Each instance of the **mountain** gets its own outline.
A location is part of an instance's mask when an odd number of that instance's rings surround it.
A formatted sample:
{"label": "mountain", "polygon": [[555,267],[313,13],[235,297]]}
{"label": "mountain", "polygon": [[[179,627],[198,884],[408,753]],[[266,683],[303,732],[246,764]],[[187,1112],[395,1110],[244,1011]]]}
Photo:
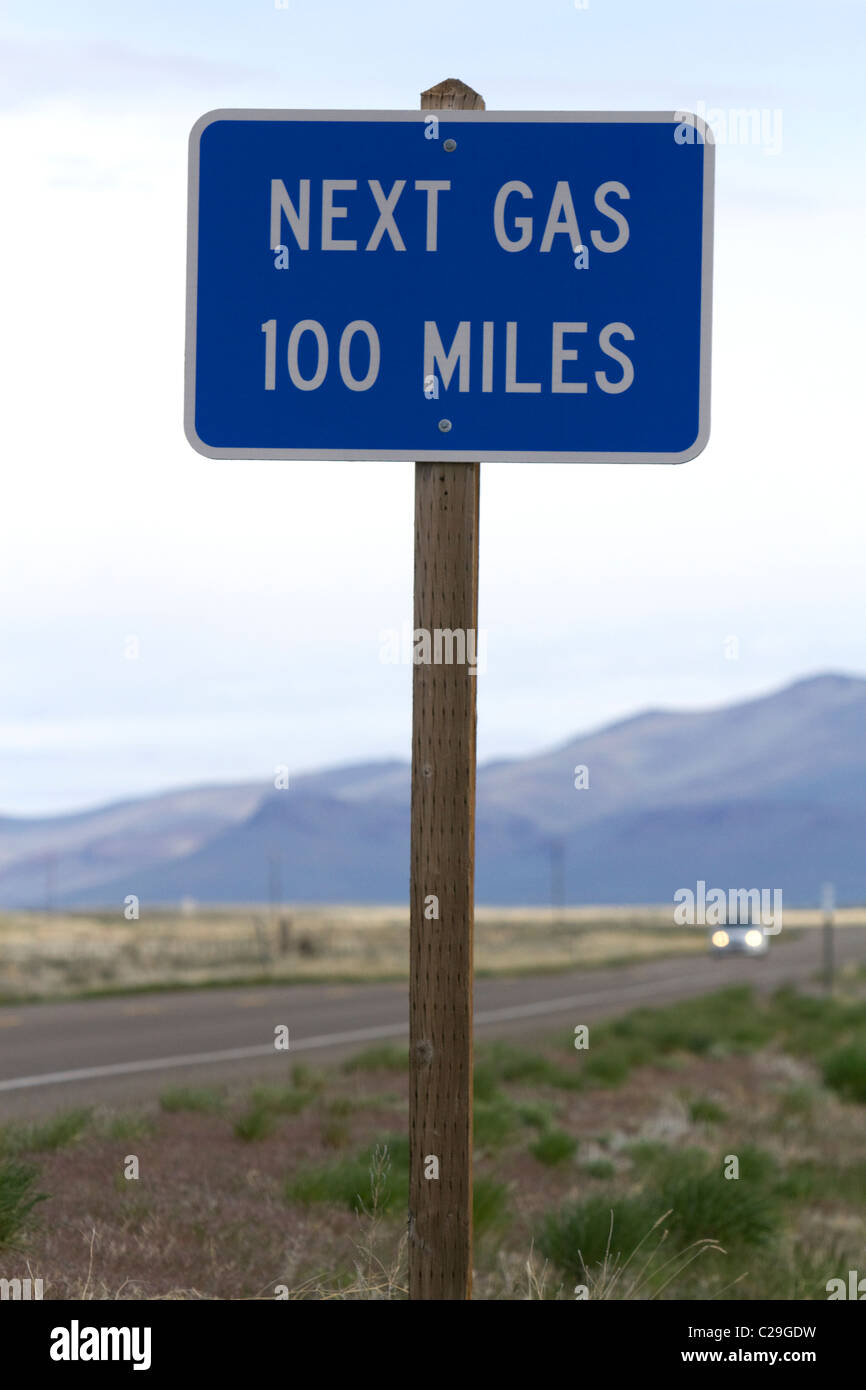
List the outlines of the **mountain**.
{"label": "mountain", "polygon": [[45,818],[0,818],[0,905],[44,905],[48,883],[56,886],[58,899],[67,904],[98,897],[100,883],[136,873],[142,866],[180,858],[191,853],[228,825],[242,823],[262,801],[261,785],[235,784],[182,790],[108,805],[90,811]]}
{"label": "mountain", "polygon": [[[781,888],[789,905],[815,903],[824,880],[834,881],[840,901],[866,901],[866,679],[832,673],[803,680],[769,696],[702,712],[648,711],[571,740],[536,756],[481,765],[477,774],[476,891],[479,902],[529,904],[549,901],[552,858],[561,857],[567,902],[629,903],[671,901],[675,890],[703,879],[712,886]],[[408,898],[409,764],[391,761],[341,767],[296,777],[284,792],[251,784],[194,788],[47,819],[0,819],[0,905],[41,906],[50,880],[55,902],[65,905],[119,905],[130,892],[145,902],[258,902],[267,896],[269,864],[277,854],[286,901],[394,903]],[[575,789],[576,766],[588,768],[589,787]]]}

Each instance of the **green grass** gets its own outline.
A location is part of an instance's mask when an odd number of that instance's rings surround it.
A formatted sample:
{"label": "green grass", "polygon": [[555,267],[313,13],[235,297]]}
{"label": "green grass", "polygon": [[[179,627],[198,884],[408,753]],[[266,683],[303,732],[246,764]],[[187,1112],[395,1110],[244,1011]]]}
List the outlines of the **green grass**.
{"label": "green grass", "polygon": [[10,1124],[0,1134],[0,1153],[7,1155],[55,1151],[72,1143],[81,1135],[91,1120],[92,1112],[91,1108],[79,1108],[60,1112],[47,1120],[25,1124]]}
{"label": "green grass", "polygon": [[97,1126],[99,1135],[112,1141],[129,1141],[147,1138],[154,1134],[156,1128],[154,1120],[150,1115],[131,1113],[110,1113],[100,1117]]}
{"label": "green grass", "polygon": [[324,1119],[321,1128],[321,1139],[324,1146],[333,1149],[342,1149],[348,1147],[351,1135],[349,1126],[345,1120],[340,1118]]}
{"label": "green grass", "polygon": [[783,1119],[810,1120],[813,1115],[818,1098],[818,1094],[815,1087],[803,1084],[796,1084],[787,1088],[778,1095],[778,1115]]}
{"label": "green grass", "polygon": [[752,1144],[739,1145],[737,1152],[739,1163],[739,1179],[770,1188],[780,1177],[780,1163],[773,1154]]}
{"label": "green grass", "polygon": [[518,1103],[515,1108],[517,1117],[522,1125],[541,1130],[547,1128],[552,1122],[555,1108],[549,1102],[526,1102]]}
{"label": "green grass", "polygon": [[477,1149],[497,1149],[502,1147],[515,1133],[519,1123],[519,1117],[516,1109],[508,1098],[500,1094],[489,1100],[476,1100],[473,1109],[473,1131],[474,1144]]}
{"label": "green grass", "polygon": [[405,1111],[406,1105],[405,1098],[395,1091],[364,1091],[353,1095],[351,1099],[351,1107],[353,1112],[358,1112],[374,1110],[399,1110],[401,1114]]}
{"label": "green grass", "polygon": [[38,1170],[33,1166],[10,1158],[0,1162],[0,1246],[14,1246],[17,1239],[30,1220],[34,1209],[39,1202],[47,1200],[48,1194],[34,1191],[34,1186],[38,1178]]}
{"label": "green grass", "polygon": [[[737,986],[661,1008],[642,1007],[614,1020],[592,1025],[588,1050],[574,1053],[572,1036],[566,1034],[561,1043],[579,1062],[575,1071],[535,1055],[534,1064],[527,1061],[522,1070],[527,1080],[539,1085],[578,1087],[585,1085],[609,1088],[622,1084],[635,1068],[646,1065],[675,1068],[685,1056],[720,1058],[751,1053],[773,1042],[792,1055],[807,1058],[821,1067],[826,1085],[847,1100],[866,1104],[866,1003],[856,1000],[811,996],[785,986],[769,998],[757,997],[749,986]],[[694,1101],[692,1119],[720,1124],[726,1117],[711,1101]],[[488,1086],[508,1076],[507,1068],[489,1061],[485,1081]]]}
{"label": "green grass", "polygon": [[[314,1099],[315,1090],[275,1084],[263,1084],[254,1087],[250,1093],[248,1109],[234,1121],[233,1130],[236,1137],[246,1142],[255,1142],[267,1138],[274,1132],[278,1119],[284,1116],[298,1114]],[[344,1121],[325,1122],[322,1131],[323,1142],[330,1147],[341,1147],[348,1142],[348,1132]]]}
{"label": "green grass", "polygon": [[641,1008],[607,1024],[596,1025],[591,1031],[590,1055],[600,1047],[613,1052],[621,1067],[624,1062],[630,1067],[644,1063],[651,1063],[678,1051],[699,1056],[751,1051],[769,1041],[775,1030],[772,1020],[763,1015],[756,1005],[753,991],[747,986],[735,986],[701,998],[685,1000],[659,1009]]}
{"label": "green grass", "polygon": [[[339,1206],[358,1213],[371,1209],[374,1200],[379,1213],[403,1213],[409,1203],[409,1144],[405,1135],[391,1135],[353,1155],[344,1157],[327,1164],[307,1165],[288,1178],[284,1186],[284,1197],[289,1202],[309,1206],[320,1203]],[[507,1220],[508,1188],[488,1175],[477,1174],[474,1181],[473,1204],[473,1224],[477,1236],[500,1228]],[[387,1157],[383,1165],[380,1158],[386,1150]]]}
{"label": "green grass", "polygon": [[324,1108],[328,1116],[335,1119],[344,1119],[350,1116],[355,1108],[354,1102],[350,1097],[344,1096],[336,1096],[326,1103]]}
{"label": "green grass", "polygon": [[866,1037],[852,1042],[829,1053],[823,1060],[822,1071],[825,1084],[846,1100],[862,1103],[866,1103]]}
{"label": "green grass", "polygon": [[608,1041],[606,1045],[586,1052],[583,1067],[583,1078],[590,1084],[598,1087],[611,1088],[622,1084],[627,1078],[634,1060],[630,1049],[619,1046],[614,1041]]}
{"label": "green grass", "polygon": [[254,1087],[250,1094],[250,1104],[252,1109],[266,1111],[274,1115],[297,1115],[313,1100],[313,1092],[292,1087],[269,1084]]}
{"label": "green grass", "polygon": [[776,1181],[775,1193],[782,1200],[816,1208],[821,1204],[834,1204],[841,1203],[862,1209],[866,1208],[866,1161],[844,1166],[828,1163],[813,1159],[802,1159],[789,1164]]}
{"label": "green grass", "polygon": [[486,1175],[479,1174],[475,1176],[473,1187],[473,1229],[476,1239],[500,1229],[507,1224],[508,1216],[507,1210],[508,1194],[507,1186]]}
{"label": "green grass", "polygon": [[777,1193],[784,1200],[797,1203],[813,1203],[826,1197],[827,1193],[836,1189],[827,1186],[828,1179],[832,1182],[834,1174],[828,1172],[825,1165],[814,1160],[807,1159],[795,1162],[789,1165],[777,1186]]}
{"label": "green grass", "polygon": [[665,1209],[649,1197],[641,1195],[615,1198],[598,1195],[565,1206],[544,1216],[537,1231],[537,1242],[540,1252],[566,1274],[574,1278],[582,1278],[585,1263],[590,1268],[602,1262],[609,1247],[612,1256],[619,1252],[624,1259],[628,1257]]}
{"label": "green grass", "polygon": [[[820,1064],[833,1052],[847,1050],[849,1044],[854,1046],[856,1054],[866,1047],[866,1002],[815,996],[799,993],[789,986],[776,991],[769,1006],[769,1013],[777,1028],[786,1049],[798,1055],[808,1057]],[[855,1056],[847,1063],[860,1069]]]}
{"label": "green grass", "polygon": [[389,1043],[383,1043],[371,1046],[345,1061],[342,1068],[346,1074],[361,1071],[367,1072],[382,1071],[408,1071],[408,1047]]}
{"label": "green grass", "polygon": [[163,1092],[160,1097],[160,1107],[168,1113],[185,1112],[218,1113],[225,1107],[225,1099],[221,1092],[215,1088],[199,1087],[176,1087]]}
{"label": "green grass", "polygon": [[671,1154],[671,1150],[662,1141],[646,1140],[638,1140],[626,1146],[625,1152],[628,1157],[639,1170],[654,1169],[665,1163]]}
{"label": "green grass", "polygon": [[592,1160],[582,1165],[581,1171],[591,1178],[601,1180],[611,1180],[615,1175],[616,1170],[612,1161],[603,1158]]}
{"label": "green grass", "polygon": [[659,1212],[673,1208],[667,1223],[676,1244],[682,1247],[700,1239],[714,1239],[725,1247],[762,1245],[780,1226],[780,1212],[772,1194],[761,1186],[750,1184],[741,1171],[740,1179],[726,1179],[719,1164],[717,1171],[698,1174],[683,1173],[669,1176],[659,1190]]}
{"label": "green grass", "polygon": [[631,1158],[641,1161],[645,1181],[638,1193],[622,1194],[613,1192],[595,1194],[545,1214],[536,1233],[540,1251],[569,1276],[581,1277],[584,1260],[590,1269],[604,1261],[607,1250],[626,1259],[664,1213],[669,1212],[657,1234],[667,1231],[666,1243],[672,1252],[683,1252],[696,1241],[717,1240],[726,1250],[745,1251],[766,1245],[781,1228],[782,1209],[778,1167],[772,1156],[751,1146],[740,1151],[740,1178],[725,1179],[722,1158],[712,1159],[702,1149],[671,1150],[660,1144],[632,1145]]}
{"label": "green grass", "polygon": [[579,1068],[574,1063],[567,1067],[538,1052],[505,1041],[498,1041],[479,1047],[474,1077],[475,1095],[481,1099],[490,1098],[493,1091],[501,1084],[527,1083],[536,1086],[542,1085],[558,1089],[579,1090],[583,1084]]}
{"label": "green grass", "polygon": [[390,1165],[378,1198],[378,1210],[387,1211],[395,1206],[404,1207],[408,1206],[408,1178],[409,1162],[408,1139],[402,1135],[391,1135],[376,1145],[370,1146],[358,1154],[339,1159],[331,1163],[305,1166],[287,1179],[284,1189],[286,1200],[307,1206],[317,1203],[326,1203],[346,1207],[358,1213],[370,1203],[371,1169],[376,1161],[376,1148],[387,1147]]}
{"label": "green grass", "polygon": [[690,1119],[695,1123],[720,1123],[727,1119],[727,1113],[717,1102],[704,1097],[695,1099],[689,1103],[689,1111]]}
{"label": "green grass", "polygon": [[[686,1173],[696,1175],[709,1171],[722,1172],[724,1167],[723,1156],[712,1157],[700,1146],[672,1147],[658,1141],[642,1141],[628,1146],[626,1153],[645,1177],[661,1182],[670,1174]],[[779,1165],[773,1155],[750,1144],[745,1144],[736,1149],[740,1178],[767,1186],[779,1175]],[[739,1179],[725,1179],[736,1184]]]}
{"label": "green grass", "polygon": [[577,1151],[578,1141],[561,1129],[552,1128],[543,1132],[530,1147],[530,1152],[538,1161],[551,1166],[565,1162],[573,1158]]}
{"label": "green grass", "polygon": [[254,1142],[270,1137],[276,1125],[276,1117],[273,1111],[262,1107],[253,1107],[237,1118],[233,1125],[233,1131],[236,1137],[247,1142]]}
{"label": "green grass", "polygon": [[494,1150],[502,1147],[524,1127],[545,1131],[550,1126],[554,1108],[550,1102],[513,1100],[502,1089],[503,1085],[531,1082],[535,1085],[546,1084],[561,1088],[564,1076],[566,1085],[570,1088],[575,1078],[542,1055],[509,1044],[493,1043],[480,1050],[481,1059],[475,1067],[473,1078],[474,1100],[473,1109],[474,1143],[478,1150]]}
{"label": "green grass", "polygon": [[486,1064],[475,1064],[473,1076],[473,1092],[475,1107],[480,1102],[492,1102],[501,1096],[500,1085],[500,1078],[493,1066]]}
{"label": "green grass", "polygon": [[[815,1209],[819,1204],[844,1204],[862,1209],[866,1207],[866,1160],[844,1165],[812,1159],[796,1159],[783,1166],[772,1154],[753,1145],[741,1145],[738,1152],[739,1174],[738,1179],[723,1179],[727,1186],[741,1194],[749,1191],[763,1193],[771,1206],[791,1203]],[[704,1150],[694,1147],[678,1149],[654,1142],[641,1142],[629,1146],[626,1152],[644,1186],[672,1199],[676,1195],[670,1184],[681,1178],[700,1178],[709,1171],[712,1176],[724,1170],[723,1154],[711,1162]]]}
{"label": "green grass", "polygon": [[316,1093],[322,1090],[326,1083],[325,1076],[304,1064],[294,1064],[291,1070],[291,1078],[292,1086],[298,1090],[307,1091]]}

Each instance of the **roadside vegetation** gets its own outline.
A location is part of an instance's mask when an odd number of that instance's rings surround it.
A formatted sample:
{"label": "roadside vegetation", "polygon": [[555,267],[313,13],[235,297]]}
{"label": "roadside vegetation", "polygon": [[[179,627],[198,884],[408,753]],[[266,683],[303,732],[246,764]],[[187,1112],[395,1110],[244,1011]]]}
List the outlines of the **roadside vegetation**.
{"label": "roadside vegetation", "polygon": [[[506,1040],[479,1045],[475,1073],[475,1298],[487,1299],[653,1298],[824,1299],[827,1281],[864,1267],[866,1218],[866,999],[856,991],[834,1000],[786,988],[765,999],[741,986],[663,1008],[643,1008],[589,1027],[589,1049],[576,1050],[571,1032],[529,1046]],[[141,1111],[76,1110],[0,1130],[0,1274],[12,1277],[24,1267],[45,1281],[46,1297],[133,1298],[401,1298],[406,1296],[405,1214],[409,1176],[406,1048],[380,1044],[327,1071],[289,1064],[280,1077],[242,1088],[167,1087],[157,1105]],[[139,1178],[123,1176],[129,1155],[139,1158]]]}
{"label": "roadside vegetation", "polygon": [[[247,908],[197,908],[185,913],[148,907],[139,921],[127,921],[122,913],[0,912],[0,1002],[17,1004],[50,999],[136,993],[174,989],[242,987],[280,983],[318,983],[402,981],[409,977],[408,911],[397,908],[354,907],[285,909],[275,913],[254,905]],[[560,972],[706,952],[706,930],[672,925],[672,905],[656,907],[477,909],[475,924],[476,972],[479,977]],[[816,915],[791,911],[786,916],[786,930],[773,946],[783,950]],[[866,924],[866,912],[848,909],[852,924]]]}

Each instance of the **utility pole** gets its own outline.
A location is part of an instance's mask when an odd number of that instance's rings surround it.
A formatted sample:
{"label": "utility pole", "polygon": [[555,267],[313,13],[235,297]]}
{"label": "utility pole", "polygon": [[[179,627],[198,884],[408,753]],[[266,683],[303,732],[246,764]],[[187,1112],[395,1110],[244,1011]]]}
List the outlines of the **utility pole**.
{"label": "utility pole", "polygon": [[835,907],[835,885],[829,882],[824,884],[822,888],[823,950],[823,972],[826,990],[828,994],[833,994],[835,983],[835,954],[834,931]]}
{"label": "utility pole", "polygon": [[56,854],[49,852],[45,860],[45,908],[46,914],[50,915],[54,912],[56,891]]}
{"label": "utility pole", "polygon": [[273,925],[278,909],[282,902],[282,852],[273,850],[268,857],[268,876],[270,920]]}
{"label": "utility pole", "polygon": [[561,839],[555,838],[550,841],[549,849],[550,853],[550,897],[552,916],[555,923],[558,915],[563,913],[565,901],[564,855],[564,843]]}

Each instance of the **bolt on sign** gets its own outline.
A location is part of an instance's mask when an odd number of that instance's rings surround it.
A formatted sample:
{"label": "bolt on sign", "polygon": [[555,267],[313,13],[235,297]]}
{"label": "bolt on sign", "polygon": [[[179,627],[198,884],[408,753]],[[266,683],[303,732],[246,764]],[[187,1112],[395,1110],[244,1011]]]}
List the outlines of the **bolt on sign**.
{"label": "bolt on sign", "polygon": [[708,439],[713,169],[712,134],[700,118],[679,112],[561,113],[458,110],[388,112],[225,110],[203,116],[191,131],[186,426],[192,446],[209,457],[372,460],[678,463],[696,456]]}

